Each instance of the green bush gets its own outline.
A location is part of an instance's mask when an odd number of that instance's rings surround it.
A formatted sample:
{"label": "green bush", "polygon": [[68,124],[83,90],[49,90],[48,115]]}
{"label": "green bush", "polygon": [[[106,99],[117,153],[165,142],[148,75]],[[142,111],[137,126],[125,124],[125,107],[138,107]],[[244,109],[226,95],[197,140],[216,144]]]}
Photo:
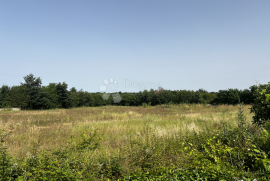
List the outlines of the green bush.
{"label": "green bush", "polygon": [[17,163],[13,161],[11,156],[7,153],[7,148],[1,144],[5,141],[3,139],[8,135],[11,133],[11,132],[3,134],[1,130],[0,139],[0,180],[13,180],[17,178],[18,177],[17,168]]}
{"label": "green bush", "polygon": [[100,158],[99,160],[100,168],[98,172],[99,177],[104,178],[104,177],[110,179],[115,180],[120,179],[123,175],[124,171],[124,167],[121,165],[121,161],[120,158],[116,157],[112,157],[108,159],[106,158]]}
{"label": "green bush", "polygon": [[254,93],[255,98],[254,103],[251,109],[251,112],[254,113],[253,119],[253,123],[260,126],[263,125],[270,120],[270,83],[267,84],[258,86]]}

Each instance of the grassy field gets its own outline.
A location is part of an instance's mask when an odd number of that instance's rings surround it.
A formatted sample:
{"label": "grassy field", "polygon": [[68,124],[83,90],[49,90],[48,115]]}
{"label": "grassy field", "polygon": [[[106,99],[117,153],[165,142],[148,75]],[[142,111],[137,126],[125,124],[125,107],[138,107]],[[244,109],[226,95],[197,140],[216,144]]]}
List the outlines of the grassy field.
{"label": "grassy field", "polygon": [[[182,104],[183,105],[161,106],[157,106],[148,108],[138,107],[124,107],[112,106],[93,108],[85,108],[38,111],[0,112],[0,126],[2,130],[10,130],[14,127],[13,134],[6,138],[6,145],[10,154],[14,157],[18,158],[27,154],[31,149],[32,145],[40,139],[40,143],[39,149],[55,149],[63,146],[67,144],[67,139],[72,136],[78,139],[82,132],[90,132],[97,129],[99,134],[103,135],[101,145],[95,154],[100,155],[105,155],[109,156],[117,154],[127,146],[132,141],[138,142],[143,144],[147,141],[151,144],[153,139],[168,137],[172,138],[183,135],[188,131],[200,132],[206,129],[216,130],[221,128],[223,123],[233,126],[237,126],[237,116],[238,110],[237,106],[226,105],[224,106],[209,106],[197,104],[192,105]],[[250,105],[244,107],[248,122],[251,124],[252,116],[249,112]]]}
{"label": "grassy field", "polygon": [[[251,105],[244,105],[242,109],[246,118],[245,130],[239,127],[239,106],[226,105],[212,106],[197,104],[183,104],[179,105],[165,105],[145,107],[111,106],[101,107],[31,111],[1,111],[0,116],[0,125],[3,136],[6,132],[13,131],[5,139],[4,145],[13,159],[11,166],[15,164],[18,174],[12,177],[22,180],[50,180],[50,178],[58,178],[55,180],[115,180],[127,178],[126,180],[188,180],[192,178],[199,180],[217,180],[221,177],[230,180],[237,177],[246,178],[260,178],[264,180],[268,180],[268,164],[269,160],[264,156],[269,146],[269,137],[264,135],[261,129],[252,126],[252,115],[249,109]],[[5,178],[10,178],[8,170]]]}

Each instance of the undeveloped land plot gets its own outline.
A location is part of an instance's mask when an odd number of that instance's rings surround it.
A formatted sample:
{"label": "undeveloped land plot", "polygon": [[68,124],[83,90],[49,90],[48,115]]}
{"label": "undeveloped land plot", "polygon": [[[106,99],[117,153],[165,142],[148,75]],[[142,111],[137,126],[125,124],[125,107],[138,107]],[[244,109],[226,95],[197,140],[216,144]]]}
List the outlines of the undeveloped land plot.
{"label": "undeveloped land plot", "polygon": [[[39,149],[56,149],[66,145],[68,140],[72,135],[75,139],[80,136],[82,132],[90,132],[94,130],[98,130],[99,134],[103,135],[101,146],[96,154],[103,154],[108,155],[117,153],[127,145],[131,141],[143,142],[152,139],[152,137],[172,137],[176,135],[183,134],[188,131],[194,131],[199,132],[205,128],[216,129],[220,129],[224,123],[234,126],[237,126],[237,120],[238,106],[211,106],[196,104],[198,105],[181,104],[183,105],[174,105],[167,107],[157,106],[148,108],[138,107],[130,107],[112,106],[88,108],[81,108],[61,110],[35,111],[22,111],[14,112],[2,111],[0,114],[0,126],[1,130],[13,130],[13,133],[7,137],[5,145],[8,146],[9,152],[12,156],[19,158],[27,154],[31,149],[35,143],[39,142]],[[249,112],[250,105],[243,106],[247,118],[247,122],[251,123],[252,116]],[[149,134],[145,134],[146,130]]]}

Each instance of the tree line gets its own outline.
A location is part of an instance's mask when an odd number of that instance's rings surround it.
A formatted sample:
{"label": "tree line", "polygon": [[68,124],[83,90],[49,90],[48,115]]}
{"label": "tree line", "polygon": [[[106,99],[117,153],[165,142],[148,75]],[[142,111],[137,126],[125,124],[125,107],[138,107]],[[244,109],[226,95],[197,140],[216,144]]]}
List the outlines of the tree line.
{"label": "tree line", "polygon": [[68,91],[68,84],[59,82],[60,83],[50,83],[46,86],[42,86],[42,81],[39,77],[35,77],[32,73],[24,77],[24,83],[20,83],[20,85],[10,87],[4,84],[0,89],[0,107],[3,108],[18,107],[22,109],[36,110],[45,109],[66,108],[83,107],[93,107],[109,105],[134,106],[139,106],[145,103],[152,105],[167,104],[171,103],[175,104],[188,103],[215,104],[235,104],[239,103],[239,98],[243,104],[252,104],[254,101],[254,92],[258,86],[254,85],[247,89],[241,90],[235,89],[221,90],[217,92],[209,92],[203,89],[200,89],[196,91],[190,90],[165,90],[162,88],[155,90],[151,89],[150,91],[146,90],[136,93],[118,92],[122,99],[119,103],[115,103],[111,95],[107,101],[102,97],[104,93],[99,92],[91,93],[81,90],[77,90],[74,86]]}

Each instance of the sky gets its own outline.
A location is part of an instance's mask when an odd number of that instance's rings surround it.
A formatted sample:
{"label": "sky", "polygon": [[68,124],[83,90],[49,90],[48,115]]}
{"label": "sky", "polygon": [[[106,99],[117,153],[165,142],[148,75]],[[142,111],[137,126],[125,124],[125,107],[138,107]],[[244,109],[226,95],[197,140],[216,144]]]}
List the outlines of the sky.
{"label": "sky", "polygon": [[78,1],[68,0],[46,0],[41,1],[31,0],[14,0],[12,1],[0,1],[0,85],[18,85],[25,80],[22,78],[31,73],[41,78],[44,86],[50,83],[66,82],[69,88],[74,87],[78,90],[82,89],[89,92],[111,91],[136,92],[148,89],[161,87],[172,90],[197,90],[201,88],[210,91],[215,91],[232,88],[245,89],[258,83],[265,84],[270,81],[270,0],[225,0],[221,1],[213,0],[162,0],[110,0],[94,1],[82,0]]}

